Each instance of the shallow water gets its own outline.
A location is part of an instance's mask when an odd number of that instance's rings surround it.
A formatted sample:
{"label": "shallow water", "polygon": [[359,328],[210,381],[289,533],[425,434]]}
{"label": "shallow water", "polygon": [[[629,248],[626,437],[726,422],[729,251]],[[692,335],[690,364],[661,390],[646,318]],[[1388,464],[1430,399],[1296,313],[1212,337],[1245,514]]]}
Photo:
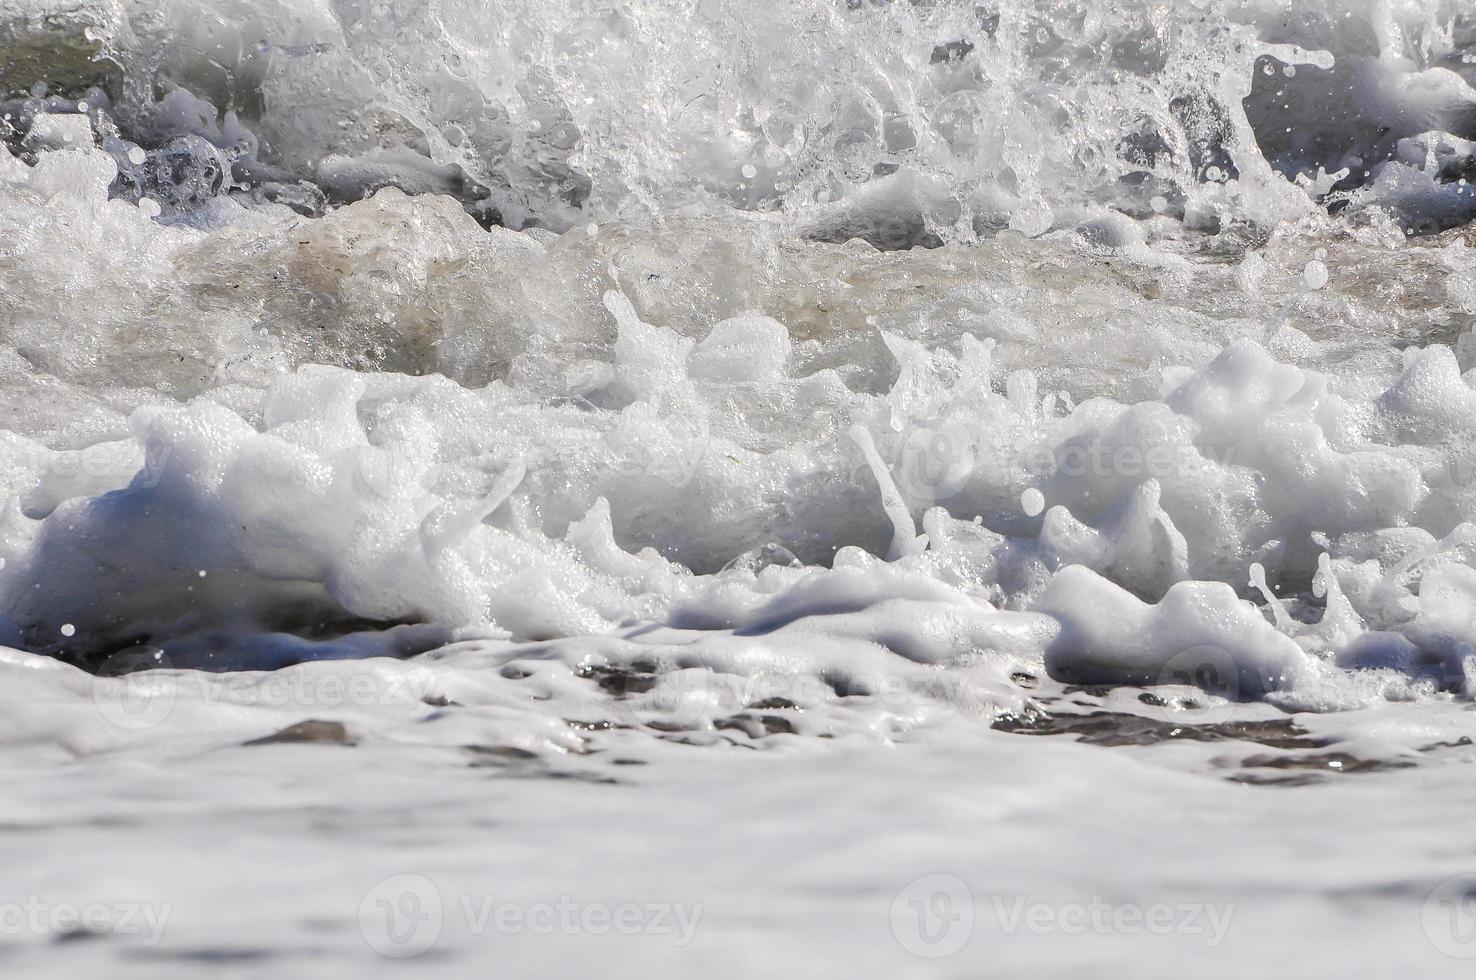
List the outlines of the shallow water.
{"label": "shallow water", "polygon": [[[1476,20],[1453,2],[948,3],[548,3],[0,0],[0,116],[0,537],[1,749],[18,798],[10,841],[40,903],[171,904],[181,917],[152,941],[113,919],[78,943],[52,919],[20,929],[16,964],[188,975],[201,966],[329,975],[385,969],[376,901],[418,916],[430,879],[446,936],[419,953],[458,969],[548,961],[550,944],[466,918],[480,895],[612,909],[621,901],[706,909],[686,943],[646,922],[630,936],[560,925],[559,962],[618,971],[840,970],[841,940],[871,951],[878,976],[1004,965],[1074,975],[1089,961],[1178,976],[1197,962],[1237,975],[1268,951],[1311,975],[1439,974],[1475,951],[1458,919],[1475,859],[1452,828],[1470,788],[1472,643],[1476,643],[1476,260],[1465,225],[1476,212]],[[1068,923],[1111,909],[1172,905],[1164,931]],[[1215,941],[1176,918],[1182,905],[1230,917]],[[1037,930],[1000,917],[1016,898],[1044,907]],[[975,923],[951,960],[945,923],[967,907]],[[941,915],[936,943],[907,925],[912,912]]]}

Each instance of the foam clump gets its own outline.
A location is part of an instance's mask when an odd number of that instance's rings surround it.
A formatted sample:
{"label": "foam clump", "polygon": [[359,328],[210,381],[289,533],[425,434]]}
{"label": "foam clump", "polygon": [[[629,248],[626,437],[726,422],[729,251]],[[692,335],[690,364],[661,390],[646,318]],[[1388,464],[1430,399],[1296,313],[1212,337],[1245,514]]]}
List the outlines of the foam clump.
{"label": "foam clump", "polygon": [[1057,575],[1033,608],[1061,620],[1063,632],[1048,645],[1045,660],[1053,676],[1076,683],[1147,685],[1208,682],[1235,699],[1251,699],[1293,685],[1309,667],[1302,650],[1291,639],[1274,629],[1254,606],[1238,598],[1228,585],[1221,583],[1182,583],[1169,589],[1160,602],[1151,606],[1083,568],[1069,567]]}
{"label": "foam clump", "polygon": [[[718,322],[700,343],[640,318],[625,295],[604,296],[615,329],[610,372],[577,403],[530,399],[502,381],[474,391],[447,381],[307,366],[254,393],[217,391],[180,406],[137,409],[127,441],[99,442],[93,477],[67,479],[50,449],[29,449],[40,461],[24,510],[9,513],[0,588],[10,597],[6,641],[85,660],[156,645],[178,663],[211,649],[221,663],[253,647],[220,635],[343,630],[408,623],[519,640],[613,634],[635,618],[732,636],[766,636],[844,612],[864,627],[825,626],[836,642],[879,644],[918,662],[956,663],[992,650],[1042,659],[1055,676],[1091,683],[1153,684],[1183,651],[1211,647],[1229,659],[1243,698],[1312,683],[1311,656],[1371,663],[1369,629],[1400,635],[1405,665],[1451,664],[1451,646],[1469,627],[1457,609],[1462,586],[1434,577],[1428,603],[1417,579],[1369,588],[1336,586],[1347,562],[1339,545],[1460,504],[1465,488],[1426,480],[1476,416],[1442,347],[1413,353],[1385,393],[1360,409],[1320,374],[1280,364],[1255,344],[1237,344],[1172,386],[1163,401],[1042,403],[1028,374],[996,375],[990,346],[963,336],[959,354],[892,339],[899,377],[884,394],[834,390],[813,405],[832,418],[801,432],[787,419],[754,417],[737,427],[721,418],[737,397],[804,399],[810,381],[792,376],[792,346],[776,321],[754,314]],[[1336,587],[1317,635],[1258,613],[1228,586],[1254,561],[1284,588]],[[883,628],[891,602],[906,598],[947,608],[948,635]],[[787,560],[732,563],[761,534]],[[1050,506],[1040,517],[1020,512],[1018,501],[1031,488]],[[773,487],[826,485],[820,497],[775,497]],[[68,581],[65,592],[35,592],[26,582]],[[829,552],[831,570],[804,567]]]}
{"label": "foam clump", "polygon": [[[785,678],[830,725],[892,736],[935,718],[1019,708],[1010,673],[1045,671],[1064,684],[1199,686],[1226,699],[1338,705],[1368,676],[1402,692],[1468,692],[1472,548],[1476,259],[1461,237],[1407,238],[1465,221],[1469,88],[1460,35],[1434,7],[1312,3],[1291,19],[1271,2],[1191,19],[1133,2],[1093,18],[1052,18],[1018,3],[985,17],[968,5],[732,6],[612,8],[593,18],[562,4],[514,4],[484,24],[395,9],[384,24],[342,4],[262,5],[208,19],[182,1],[134,5],[107,53],[140,84],[110,91],[86,79],[8,92],[0,164],[0,559],[0,641],[79,663],[237,668],[378,654],[513,664],[559,699],[577,682],[641,698],[634,711],[687,712],[697,728],[778,724],[746,714],[752,680]],[[1356,93],[1348,110],[1303,127],[1346,82]],[[883,698],[897,684],[885,712],[846,720],[850,697]],[[686,45],[651,47],[680,17]]]}

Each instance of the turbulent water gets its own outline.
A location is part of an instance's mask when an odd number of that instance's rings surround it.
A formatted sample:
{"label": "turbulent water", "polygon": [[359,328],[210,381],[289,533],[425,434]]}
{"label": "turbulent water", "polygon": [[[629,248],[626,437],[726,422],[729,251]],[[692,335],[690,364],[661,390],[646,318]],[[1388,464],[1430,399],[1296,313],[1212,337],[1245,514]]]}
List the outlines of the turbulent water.
{"label": "turbulent water", "polygon": [[[208,906],[159,945],[87,943],[17,955],[70,957],[68,969],[196,970],[202,961],[329,976],[394,966],[339,931],[372,883],[398,871],[429,874],[445,899],[489,891],[453,854],[481,853],[523,903],[585,887],[587,900],[708,903],[682,970],[854,975],[837,957],[852,943],[891,976],[999,964],[1076,976],[1087,962],[1173,977],[1205,952],[1201,936],[1176,929],[1151,968],[1119,928],[1062,944],[1009,928],[936,962],[892,906],[924,872],[967,883],[981,924],[1004,894],[1056,904],[1116,889],[1116,901],[1239,904],[1242,926],[1204,960],[1239,976],[1268,949],[1307,976],[1437,974],[1476,946],[1441,932],[1438,882],[1476,867],[1465,837],[1476,644],[1476,373],[1476,11],[1454,0],[895,0],[389,0],[0,0],[0,557],[4,765],[24,801],[14,819],[52,848],[28,880],[57,902],[88,888],[125,900]],[[624,955],[583,934],[571,959],[619,977],[678,962],[651,934]],[[460,935],[435,950],[453,962],[536,964],[547,951],[526,937],[496,948]],[[671,841],[653,869],[636,843],[575,842],[533,867],[517,846],[619,831]],[[225,833],[251,841],[202,885],[183,856],[217,846]],[[779,897],[768,912],[742,877],[755,847]],[[354,749],[240,745],[276,733]],[[165,856],[152,872],[119,850],[138,838]],[[252,814],[296,840],[253,863],[267,839]],[[418,842],[391,861],[377,847],[403,825]],[[1338,949],[1313,958],[1292,930],[1300,922]],[[909,863],[888,836],[933,828]],[[1330,855],[1293,873],[1279,863],[1292,849]],[[332,848],[376,871],[335,873]]]}

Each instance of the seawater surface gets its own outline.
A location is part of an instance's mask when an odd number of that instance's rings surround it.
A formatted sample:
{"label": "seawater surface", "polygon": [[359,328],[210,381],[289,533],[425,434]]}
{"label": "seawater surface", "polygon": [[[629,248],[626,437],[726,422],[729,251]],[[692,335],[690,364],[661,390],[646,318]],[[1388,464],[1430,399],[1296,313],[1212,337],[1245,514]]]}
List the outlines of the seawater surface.
{"label": "seawater surface", "polygon": [[[941,975],[1455,975],[1476,952],[1476,851],[1461,828],[1475,794],[1476,548],[1476,16],[1448,0],[884,2],[0,0],[0,679],[0,763],[14,799],[1,844],[15,873],[0,966],[65,975],[380,975],[412,955],[452,972],[659,974]],[[99,904],[95,927],[56,913]]]}

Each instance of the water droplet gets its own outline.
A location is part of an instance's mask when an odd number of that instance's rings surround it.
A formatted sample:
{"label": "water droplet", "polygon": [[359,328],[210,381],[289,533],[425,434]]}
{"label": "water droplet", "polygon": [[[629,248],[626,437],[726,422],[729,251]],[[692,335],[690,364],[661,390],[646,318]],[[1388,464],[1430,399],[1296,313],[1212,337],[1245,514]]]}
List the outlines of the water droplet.
{"label": "water droplet", "polygon": [[1020,499],[1022,508],[1025,514],[1030,517],[1036,517],[1043,513],[1045,506],[1045,498],[1041,491],[1035,488],[1029,488],[1022,493]]}
{"label": "water droplet", "polygon": [[59,630],[62,636],[70,638],[76,634],[76,627],[72,624],[68,623],[62,625]]}

